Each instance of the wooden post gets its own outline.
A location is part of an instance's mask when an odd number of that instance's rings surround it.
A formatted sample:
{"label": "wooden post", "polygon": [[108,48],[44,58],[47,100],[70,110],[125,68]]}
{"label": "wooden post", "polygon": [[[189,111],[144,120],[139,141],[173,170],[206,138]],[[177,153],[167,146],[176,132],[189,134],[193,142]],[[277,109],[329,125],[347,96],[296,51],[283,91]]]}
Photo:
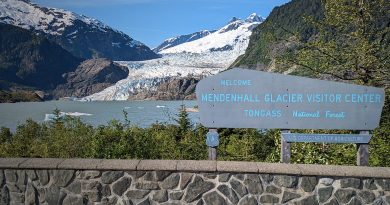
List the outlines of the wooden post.
{"label": "wooden post", "polygon": [[[281,162],[284,163],[290,163],[291,159],[291,154],[290,143],[285,141],[282,136],[281,138]],[[290,130],[283,130],[280,132],[285,133],[290,133]]]}
{"label": "wooden post", "polygon": [[[360,166],[369,166],[369,145],[367,144],[357,144],[357,165]],[[360,131],[361,136],[362,135],[366,135],[369,134],[369,131]]]}
{"label": "wooden post", "polygon": [[211,160],[216,160],[217,158],[217,151],[215,147],[209,147],[208,150],[208,159]]}

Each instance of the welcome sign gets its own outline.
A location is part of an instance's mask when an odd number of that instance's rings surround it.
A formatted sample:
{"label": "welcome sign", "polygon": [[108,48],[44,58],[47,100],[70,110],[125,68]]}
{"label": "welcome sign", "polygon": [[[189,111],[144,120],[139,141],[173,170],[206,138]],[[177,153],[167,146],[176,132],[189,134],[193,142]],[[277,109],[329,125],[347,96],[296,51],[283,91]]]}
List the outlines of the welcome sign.
{"label": "welcome sign", "polygon": [[384,102],[384,89],[380,88],[355,85],[286,75],[235,68],[200,81],[195,89],[200,113],[200,121],[205,127],[220,128],[269,128],[292,129],[340,129],[363,130],[372,130],[378,126]]}

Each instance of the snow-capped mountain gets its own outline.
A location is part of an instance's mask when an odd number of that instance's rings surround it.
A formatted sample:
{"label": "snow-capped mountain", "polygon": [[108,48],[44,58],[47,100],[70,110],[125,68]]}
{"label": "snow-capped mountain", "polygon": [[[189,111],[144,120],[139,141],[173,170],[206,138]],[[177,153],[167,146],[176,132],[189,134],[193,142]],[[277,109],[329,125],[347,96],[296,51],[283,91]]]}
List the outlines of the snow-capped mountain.
{"label": "snow-capped mountain", "polygon": [[162,51],[162,50],[170,48],[184,43],[193,41],[204,37],[216,31],[214,30],[212,31],[204,30],[202,31],[201,31],[185,35],[182,35],[167,39],[161,44],[155,48],[154,47],[153,51],[158,52]]}
{"label": "snow-capped mountain", "polygon": [[[237,54],[242,54],[245,50],[249,42],[249,38],[251,34],[253,29],[264,20],[255,14],[251,14],[246,20],[242,20],[237,18],[233,18],[228,24],[215,32],[211,33],[211,34],[197,40],[181,44],[170,48],[164,49],[160,52],[161,54],[174,53],[180,53],[184,52],[191,53],[203,53],[219,51],[233,51]],[[239,55],[234,55],[235,58]]]}
{"label": "snow-capped mountain", "polygon": [[29,3],[28,1],[14,0],[0,0],[0,22],[35,31],[44,35],[49,39],[57,43],[77,57],[85,58],[100,57],[104,57],[116,60],[142,60],[156,58],[159,56],[146,46],[123,33],[114,29],[95,19],[91,18],[68,11],[60,9],[41,7],[35,4]]}
{"label": "snow-capped mountain", "polygon": [[[145,61],[132,62],[126,61],[117,62],[129,68],[129,76],[125,79],[118,82],[114,85],[100,92],[84,98],[83,100],[127,100],[132,94],[141,92],[154,91],[160,84],[176,78],[192,76],[207,76],[216,74],[226,69],[235,61],[238,56],[243,54],[248,45],[250,36],[253,29],[264,20],[255,14],[251,14],[247,19],[243,20],[234,18],[225,26],[199,39],[184,43],[171,47],[165,47],[158,53],[162,54],[162,58]],[[181,36],[169,39],[164,42],[173,41]]]}

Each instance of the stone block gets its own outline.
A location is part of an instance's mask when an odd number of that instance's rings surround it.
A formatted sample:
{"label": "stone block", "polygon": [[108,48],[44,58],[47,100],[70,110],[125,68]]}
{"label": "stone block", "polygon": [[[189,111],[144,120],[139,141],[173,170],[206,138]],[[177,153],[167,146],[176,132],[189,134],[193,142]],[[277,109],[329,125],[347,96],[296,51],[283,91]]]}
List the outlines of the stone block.
{"label": "stone block", "polygon": [[217,161],[213,160],[179,160],[177,163],[177,171],[182,171],[201,172],[213,172],[217,170]]}
{"label": "stone block", "polygon": [[66,159],[54,158],[30,158],[26,160],[19,165],[19,168],[24,169],[57,169],[59,164],[63,162]]}
{"label": "stone block", "polygon": [[143,176],[148,172],[144,171],[126,171],[126,173],[127,173],[135,179],[139,178]]}
{"label": "stone block", "polygon": [[191,180],[194,174],[192,173],[184,173],[186,172],[179,174],[181,175],[180,188],[181,190],[185,189],[185,188]]}
{"label": "stone block", "polygon": [[174,160],[141,160],[138,165],[137,168],[137,170],[146,171],[152,170],[171,171],[176,171],[178,161]]}
{"label": "stone block", "polygon": [[142,199],[151,192],[149,191],[151,190],[130,190],[125,193],[125,195],[130,199]]}
{"label": "stone block", "polygon": [[207,181],[205,181],[199,176],[195,176],[194,181],[189,184],[187,188],[187,191],[184,197],[184,201],[188,203],[189,203],[193,202],[201,197],[203,193],[204,193],[214,188],[215,186],[215,184],[211,182]]}
{"label": "stone block", "polygon": [[364,188],[371,190],[376,190],[377,188],[377,186],[375,184],[375,180],[373,179],[366,179],[365,181],[364,179],[363,185],[364,183]]}
{"label": "stone block", "polygon": [[81,182],[79,180],[75,180],[69,184],[66,188],[69,192],[76,194],[81,194]]}
{"label": "stone block", "polygon": [[81,159],[74,158],[70,159],[66,159],[61,163],[58,165],[58,169],[65,169],[82,170],[96,170],[98,165],[101,163],[102,159]]}
{"label": "stone block", "polygon": [[386,191],[390,191],[390,179],[377,179],[375,180],[378,185],[382,188],[382,190]]}
{"label": "stone block", "polygon": [[319,183],[325,185],[325,186],[329,186],[333,184],[334,180],[333,178],[320,178],[319,181]]}
{"label": "stone block", "polygon": [[219,182],[228,182],[230,178],[231,174],[229,173],[220,173],[219,175],[219,179],[218,177]]}
{"label": "stone block", "polygon": [[157,181],[161,181],[163,180],[171,174],[173,172],[167,171],[155,171],[154,174],[155,172],[155,177]]}
{"label": "stone block", "polygon": [[101,193],[102,191],[102,196],[107,197],[111,195],[111,189],[109,185],[104,185],[103,184],[102,189]]}
{"label": "stone block", "polygon": [[317,200],[315,195],[311,195],[313,196],[309,196],[299,200],[294,203],[294,205],[317,205],[319,204]]}
{"label": "stone block", "polygon": [[110,159],[108,160],[104,159],[97,165],[97,169],[102,170],[136,170],[137,168],[138,163],[139,165],[140,160],[130,160],[114,159]]}
{"label": "stone block", "polygon": [[258,173],[258,170],[257,163],[253,162],[247,162],[229,161],[217,161],[217,171],[220,172],[234,172],[253,173]]}
{"label": "stone block", "polygon": [[241,199],[238,205],[257,205],[259,204],[255,197],[253,196],[248,195]]}
{"label": "stone block", "polygon": [[101,177],[102,183],[106,184],[110,184],[117,180],[123,176],[124,176],[124,172],[122,171],[106,171],[104,172],[103,172]]}
{"label": "stone block", "polygon": [[162,203],[168,201],[168,194],[166,190],[159,190],[155,191],[153,195],[152,200],[158,202],[158,203]]}
{"label": "stone block", "polygon": [[283,175],[275,175],[273,180],[274,184],[280,187],[292,188],[297,186],[296,185],[298,184],[298,178],[297,176]]}
{"label": "stone block", "polygon": [[180,174],[178,173],[174,173],[172,174],[165,179],[165,180],[161,182],[160,186],[162,187],[160,188],[167,189],[174,189],[179,184],[180,178]]}
{"label": "stone block", "polygon": [[301,197],[301,195],[299,194],[287,191],[284,191],[282,197],[282,201],[280,202],[285,203],[294,199]]}
{"label": "stone block", "polygon": [[244,184],[245,184],[249,193],[253,195],[257,195],[263,193],[262,183],[260,181],[258,177],[258,176],[256,177],[248,177],[244,180]]}
{"label": "stone block", "polygon": [[239,199],[234,191],[226,185],[222,184],[224,185],[219,185],[217,189],[232,203],[236,205],[239,200]]}
{"label": "stone block", "polygon": [[318,188],[317,192],[318,194],[319,202],[322,203],[326,202],[331,196],[333,191],[333,187],[331,186],[327,186],[329,187]]}
{"label": "stone block", "polygon": [[358,198],[354,197],[350,200],[352,201],[350,201],[345,205],[362,205],[362,203]]}
{"label": "stone block", "polygon": [[183,191],[174,191],[169,194],[169,199],[174,200],[180,200],[182,197],[184,193]]}
{"label": "stone block", "polygon": [[76,195],[68,194],[64,199],[62,205],[83,205],[84,203],[83,204],[83,199],[81,195]]}
{"label": "stone block", "polygon": [[271,186],[267,186],[266,189],[266,193],[274,194],[278,194],[282,193],[282,190],[280,188],[273,185],[269,185]]}
{"label": "stone block", "polygon": [[17,169],[21,163],[29,159],[27,158],[0,158],[0,169]]}
{"label": "stone block", "polygon": [[358,195],[362,200],[364,203],[365,204],[372,203],[375,199],[375,194],[370,191],[369,191],[363,190],[365,191],[360,191],[358,194]]}
{"label": "stone block", "polygon": [[55,186],[61,187],[65,187],[70,183],[74,176],[75,172],[74,170],[49,170],[49,172]]}
{"label": "stone block", "polygon": [[341,188],[353,188],[357,189],[361,188],[361,180],[357,178],[343,178],[345,179],[340,179],[340,184]]}
{"label": "stone block", "polygon": [[218,176],[217,175],[216,173],[204,173],[203,176],[204,177],[208,179],[214,179]]}
{"label": "stone block", "polygon": [[0,169],[0,189],[5,182],[5,176],[3,170]]}
{"label": "stone block", "polygon": [[44,186],[48,184],[50,179],[49,176],[48,170],[36,170],[36,173],[38,176],[39,181],[42,186]]}
{"label": "stone block", "polygon": [[347,189],[340,189],[336,190],[336,191],[334,195],[336,197],[337,201],[342,202],[340,203],[345,203],[349,202],[352,198],[353,197],[356,195],[356,191],[355,190]]}
{"label": "stone block", "polygon": [[262,195],[260,198],[260,203],[268,203],[275,204],[279,203],[279,199],[278,197],[273,195],[265,194],[266,195]]}
{"label": "stone block", "polygon": [[83,196],[88,199],[88,202],[100,202],[102,198],[101,192],[89,191],[85,192],[83,192]]}
{"label": "stone block", "polygon": [[4,172],[5,178],[7,183],[17,183],[18,179],[17,171],[15,170],[9,169],[8,169],[4,170]]}
{"label": "stone block", "polygon": [[25,194],[25,204],[39,204],[38,198],[38,194],[37,189],[31,184],[33,183],[28,183],[27,186]]}
{"label": "stone block", "polygon": [[102,186],[100,182],[99,181],[87,180],[86,180],[81,182],[81,188],[83,192],[101,192],[102,188]]}
{"label": "stone block", "polygon": [[303,189],[306,192],[312,192],[315,188],[317,184],[317,178],[315,177],[301,177],[301,182],[300,186],[302,190]]}
{"label": "stone block", "polygon": [[125,191],[130,187],[131,183],[131,178],[127,177],[122,177],[122,178],[113,183],[112,188],[112,192],[119,196],[122,196]]}
{"label": "stone block", "polygon": [[258,170],[259,173],[272,174],[284,174],[295,175],[299,175],[302,173],[296,164],[275,163],[257,163]]}
{"label": "stone block", "polygon": [[87,171],[81,171],[80,170],[79,175],[78,177],[82,179],[94,179],[100,177],[101,173],[100,171],[93,170],[89,170]]}
{"label": "stone block", "polygon": [[206,204],[221,205],[225,205],[227,204],[224,198],[215,191],[208,193],[204,195],[203,199],[205,203]]}
{"label": "stone block", "polygon": [[246,188],[240,181],[233,179],[231,181],[230,179],[230,184],[232,188],[238,195],[242,197],[246,195],[247,193],[248,195],[248,192]]}
{"label": "stone block", "polygon": [[135,185],[135,186],[137,189],[150,190],[156,190],[160,189],[160,188],[157,182],[152,182],[140,181],[142,182],[137,182]]}

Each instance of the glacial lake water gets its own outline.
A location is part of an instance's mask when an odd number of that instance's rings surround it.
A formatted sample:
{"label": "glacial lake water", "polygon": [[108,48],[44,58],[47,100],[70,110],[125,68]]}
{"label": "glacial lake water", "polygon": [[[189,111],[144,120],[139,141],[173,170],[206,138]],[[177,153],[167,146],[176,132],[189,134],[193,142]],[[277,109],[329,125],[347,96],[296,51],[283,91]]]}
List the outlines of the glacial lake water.
{"label": "glacial lake water", "polygon": [[[143,127],[147,127],[156,122],[173,124],[181,106],[183,104],[188,108],[192,108],[196,105],[196,101],[98,101],[88,102],[66,101],[48,101],[44,102],[32,102],[10,103],[0,103],[0,127],[7,127],[14,131],[18,124],[25,122],[25,120],[30,118],[39,122],[44,122],[53,112],[57,108],[70,115],[78,116],[85,122],[95,126],[99,125],[106,124],[111,120],[117,120],[124,121],[123,109],[128,113],[128,118],[133,125],[137,125]],[[189,112],[189,117],[194,124],[199,123],[199,115],[195,112]]]}

